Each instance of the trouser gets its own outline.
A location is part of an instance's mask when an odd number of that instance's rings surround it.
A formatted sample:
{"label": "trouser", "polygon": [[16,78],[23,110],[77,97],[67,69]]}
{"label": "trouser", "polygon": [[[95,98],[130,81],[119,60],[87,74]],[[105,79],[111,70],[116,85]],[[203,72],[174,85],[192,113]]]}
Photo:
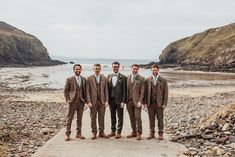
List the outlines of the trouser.
{"label": "trouser", "polygon": [[[116,132],[117,129],[117,132],[121,134],[123,126],[123,108],[121,108],[121,104],[117,104],[115,103],[115,99],[113,98],[112,97],[110,101],[110,105],[109,108],[110,106],[111,122],[111,128],[112,132]],[[116,113],[118,117],[118,121],[117,128],[116,127]]]}
{"label": "trouser", "polygon": [[128,101],[127,108],[128,111],[131,124],[131,125],[133,132],[136,132],[142,134],[142,127],[141,112],[142,107],[141,109],[141,107],[137,107],[137,104],[134,104],[133,101],[130,101],[129,103]]}
{"label": "trouser", "polygon": [[155,120],[157,117],[158,125],[158,133],[163,133],[164,125],[163,119],[164,115],[164,109],[160,107],[159,107],[155,104],[151,104],[148,108],[148,114],[149,118],[150,130],[151,133],[155,133]]}
{"label": "trouser", "polygon": [[67,117],[66,126],[66,135],[70,135],[71,133],[71,126],[72,122],[75,112],[77,113],[77,133],[81,133],[82,124],[82,120],[84,108],[84,102],[81,101],[81,100],[77,100],[73,102],[74,103],[69,104],[69,108]]}
{"label": "trouser", "polygon": [[98,121],[99,127],[99,131],[102,132],[104,131],[104,125],[105,109],[105,105],[100,102],[102,101],[98,100],[97,99],[96,104],[92,104],[94,105],[90,108],[91,126],[92,130],[93,133],[97,133],[97,123],[96,121],[97,117],[97,113],[98,115]]}

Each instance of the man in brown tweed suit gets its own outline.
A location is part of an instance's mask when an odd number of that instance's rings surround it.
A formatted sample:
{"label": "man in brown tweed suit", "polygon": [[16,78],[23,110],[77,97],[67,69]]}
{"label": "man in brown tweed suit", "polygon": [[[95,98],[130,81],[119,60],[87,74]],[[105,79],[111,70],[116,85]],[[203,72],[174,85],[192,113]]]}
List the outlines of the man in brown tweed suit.
{"label": "man in brown tweed suit", "polygon": [[152,70],[152,76],[151,76],[146,79],[146,83],[145,88],[146,86],[145,97],[145,107],[149,108],[148,109],[149,120],[150,126],[150,133],[147,139],[151,139],[155,137],[154,135],[155,133],[155,117],[157,117],[158,123],[158,132],[159,136],[158,138],[159,140],[163,140],[163,134],[164,124],[163,122],[164,110],[167,105],[168,95],[168,87],[166,79],[165,79],[160,76],[159,75],[159,69],[158,65],[154,64],[153,64],[151,68]]}
{"label": "man in brown tweed suit", "polygon": [[73,70],[75,74],[75,75],[71,77],[66,79],[66,81],[64,89],[64,96],[66,100],[66,101],[69,105],[69,109],[67,118],[66,129],[66,135],[65,140],[68,141],[70,140],[71,129],[71,125],[75,112],[77,112],[77,133],[76,138],[83,139],[85,139],[85,137],[81,134],[82,120],[83,113],[84,109],[84,105],[86,100],[86,79],[82,76],[81,75],[82,67],[80,64],[76,64],[73,66]]}
{"label": "man in brown tweed suit", "polygon": [[107,138],[109,137],[104,133],[104,120],[106,107],[108,106],[108,100],[109,102],[108,95],[108,85],[107,78],[102,74],[100,74],[101,70],[101,65],[99,64],[94,64],[93,70],[94,72],[94,74],[88,77],[87,80],[87,90],[86,88],[87,94],[87,103],[90,109],[91,125],[93,135],[91,139],[93,139],[93,140],[97,138],[97,123],[96,125],[97,113],[98,113],[99,134],[98,137]]}
{"label": "man in brown tweed suit", "polygon": [[140,65],[134,64],[132,66],[132,74],[127,77],[127,108],[129,115],[132,129],[132,133],[126,137],[129,138],[136,137],[137,140],[141,140],[142,128],[141,113],[142,105],[144,100],[145,82],[145,78],[138,74],[139,66]]}

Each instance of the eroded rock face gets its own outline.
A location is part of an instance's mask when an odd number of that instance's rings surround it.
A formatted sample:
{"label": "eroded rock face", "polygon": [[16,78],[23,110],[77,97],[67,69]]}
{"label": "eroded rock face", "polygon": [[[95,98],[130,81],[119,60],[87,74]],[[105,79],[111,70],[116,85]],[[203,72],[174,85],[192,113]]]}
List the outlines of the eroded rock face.
{"label": "eroded rock face", "polygon": [[3,66],[15,66],[19,65],[32,66],[53,65],[59,64],[63,64],[63,62],[51,60],[46,48],[43,45],[41,41],[34,36],[26,33],[6,23],[0,21],[0,65]]}
{"label": "eroded rock face", "polygon": [[228,25],[222,27],[210,29],[205,31],[183,39],[174,42],[168,45],[162,52],[159,58],[160,60],[160,64],[175,64],[180,66],[184,66],[190,70],[197,70],[220,71],[228,71],[235,72],[235,23]]}

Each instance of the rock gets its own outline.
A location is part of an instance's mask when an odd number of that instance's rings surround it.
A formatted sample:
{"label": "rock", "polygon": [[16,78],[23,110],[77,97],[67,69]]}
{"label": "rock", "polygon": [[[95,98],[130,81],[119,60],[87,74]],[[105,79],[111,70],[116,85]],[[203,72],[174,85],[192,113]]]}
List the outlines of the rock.
{"label": "rock", "polygon": [[205,152],[206,156],[210,156],[213,155],[212,151],[210,150],[208,150]]}
{"label": "rock", "polygon": [[202,135],[203,138],[207,140],[213,139],[214,137],[214,135],[212,134],[205,134],[207,135]]}
{"label": "rock", "polygon": [[223,157],[231,157],[232,154],[229,152],[228,152],[224,154]]}
{"label": "rock", "polygon": [[233,134],[229,131],[225,131],[224,134],[226,135],[230,135]]}
{"label": "rock", "polygon": [[20,151],[24,150],[23,149],[23,144],[21,144],[18,149]]}
{"label": "rock", "polygon": [[231,143],[235,143],[235,136],[229,136],[229,142]]}
{"label": "rock", "polygon": [[227,135],[226,137],[222,137],[217,139],[216,142],[218,144],[225,144],[226,142],[229,138]]}
{"label": "rock", "polygon": [[235,149],[235,143],[231,143],[229,146],[234,149]]}
{"label": "rock", "polygon": [[227,123],[225,123],[222,129],[222,131],[228,131],[230,129],[230,125]]}
{"label": "rock", "polygon": [[188,150],[192,151],[196,151],[198,149],[194,147],[189,147]]}
{"label": "rock", "polygon": [[213,146],[213,143],[209,142],[205,142],[204,145],[205,146],[209,147],[207,146]]}
{"label": "rock", "polygon": [[212,149],[212,150],[218,152],[216,151],[220,148],[218,146],[214,146]]}
{"label": "rock", "polygon": [[26,152],[22,152],[21,154],[20,152],[20,157],[25,157],[29,154]]}
{"label": "rock", "polygon": [[43,128],[39,131],[44,135],[49,134],[54,132],[52,129],[48,128]]}
{"label": "rock", "polygon": [[226,152],[224,150],[219,148],[216,153],[218,155],[222,155]]}
{"label": "rock", "polygon": [[195,151],[190,151],[190,153],[193,157],[194,156],[198,153]]}

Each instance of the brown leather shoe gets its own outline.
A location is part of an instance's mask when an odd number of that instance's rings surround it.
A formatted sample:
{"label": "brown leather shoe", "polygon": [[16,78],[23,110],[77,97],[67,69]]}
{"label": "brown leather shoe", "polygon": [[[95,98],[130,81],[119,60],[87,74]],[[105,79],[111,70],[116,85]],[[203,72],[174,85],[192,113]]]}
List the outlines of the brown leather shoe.
{"label": "brown leather shoe", "polygon": [[106,136],[111,137],[116,136],[115,132],[112,132]]}
{"label": "brown leather shoe", "polygon": [[119,133],[117,133],[115,137],[115,139],[120,139],[121,138],[121,134]]}
{"label": "brown leather shoe", "polygon": [[150,133],[148,137],[147,136],[147,140],[148,138],[149,140],[154,138],[155,137],[153,133]]}
{"label": "brown leather shoe", "polygon": [[142,134],[138,133],[137,134],[136,140],[142,140],[141,135]]}
{"label": "brown leather shoe", "polygon": [[99,132],[99,133],[98,137],[103,138],[110,138],[103,132]]}
{"label": "brown leather shoe", "polygon": [[93,136],[90,138],[93,140],[97,139],[97,133],[93,133]]}
{"label": "brown leather shoe", "polygon": [[66,135],[65,137],[65,141],[70,141],[70,135]]}
{"label": "brown leather shoe", "polygon": [[86,139],[85,138],[81,133],[77,133],[76,138],[82,139]]}
{"label": "brown leather shoe", "polygon": [[163,137],[163,133],[159,133],[159,137],[158,138],[159,140],[163,140],[164,138]]}
{"label": "brown leather shoe", "polygon": [[126,137],[128,138],[132,138],[137,137],[136,132],[132,132],[131,134]]}

